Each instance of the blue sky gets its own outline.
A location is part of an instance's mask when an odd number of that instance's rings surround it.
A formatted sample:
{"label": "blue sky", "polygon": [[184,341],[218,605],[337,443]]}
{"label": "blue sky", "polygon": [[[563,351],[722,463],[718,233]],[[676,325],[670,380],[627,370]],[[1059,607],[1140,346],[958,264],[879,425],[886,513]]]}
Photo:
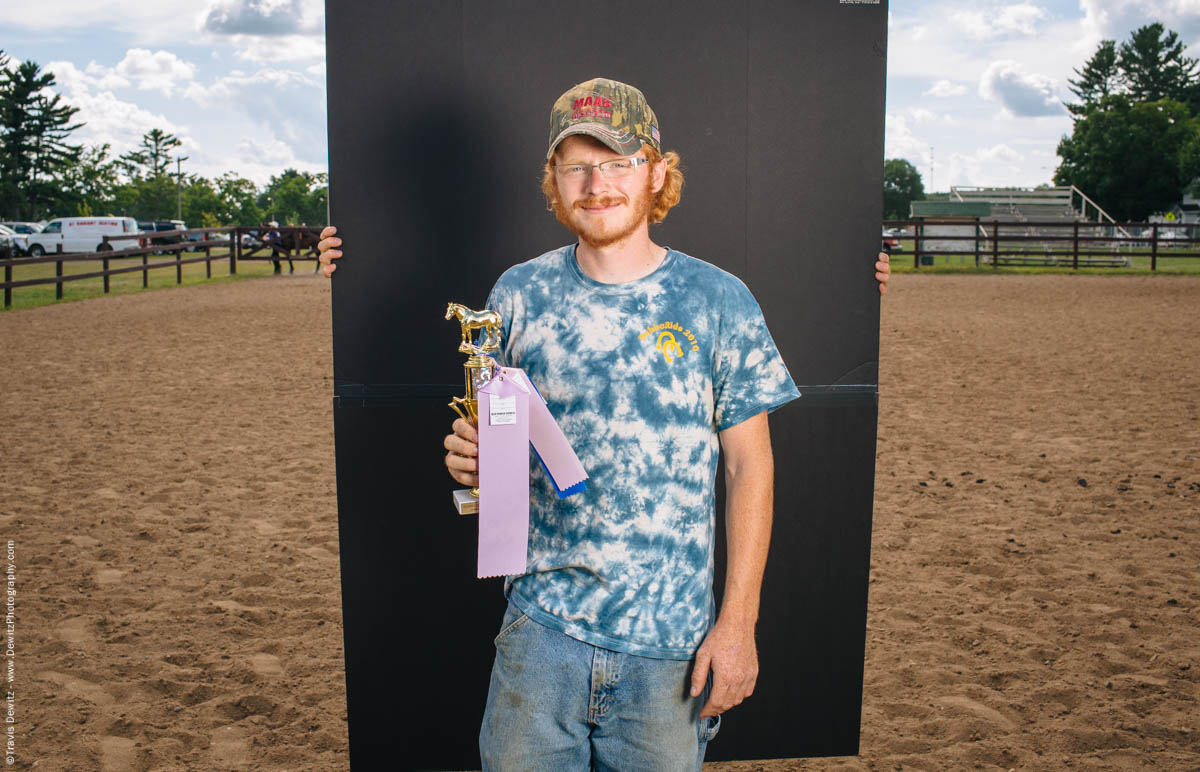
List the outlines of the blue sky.
{"label": "blue sky", "polygon": [[[288,166],[319,172],[326,169],[324,27],[322,0],[162,0],[119,3],[102,0],[7,0],[1,47],[15,60],[32,59],[55,73],[63,98],[81,110],[77,118],[88,122],[72,139],[89,144],[109,142],[115,154],[132,149],[145,131],[158,126],[184,139],[185,170],[210,177],[231,169],[260,183]],[[951,185],[1034,185],[1049,181],[1057,162],[1055,146],[1072,125],[1060,103],[1070,97],[1066,83],[1105,37],[1123,41],[1138,26],[1157,20],[1180,33],[1192,56],[1200,56],[1200,0],[1033,0],[965,3],[960,0],[893,0],[889,25],[886,156],[907,158],[921,170],[928,189],[945,190]]]}

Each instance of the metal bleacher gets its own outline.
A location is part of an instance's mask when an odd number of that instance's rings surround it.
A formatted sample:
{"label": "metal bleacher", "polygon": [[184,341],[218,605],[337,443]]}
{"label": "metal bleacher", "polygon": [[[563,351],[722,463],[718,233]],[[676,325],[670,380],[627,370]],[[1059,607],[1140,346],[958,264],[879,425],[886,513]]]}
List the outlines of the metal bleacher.
{"label": "metal bleacher", "polygon": [[[1027,241],[1028,257],[1000,259],[1004,263],[1039,264],[1059,262],[1051,254],[1054,248],[1051,237],[1063,237],[1064,227],[1076,222],[1081,223],[1081,234],[1094,237],[1115,236],[1131,237],[1129,233],[1115,222],[1112,217],[1075,186],[1044,188],[988,188],[968,186],[953,186],[950,190],[950,201],[985,202],[991,206],[991,219],[1006,223],[1028,223],[1027,227],[1015,229],[1011,234],[1029,237],[1048,237],[1046,242]],[[1103,256],[1080,257],[1078,262],[1096,266],[1129,266],[1129,256],[1117,254],[1118,245],[1113,242],[1113,257]],[[980,228],[980,236],[987,238],[986,229]],[[1094,247],[1102,249],[1103,242],[1093,242]]]}

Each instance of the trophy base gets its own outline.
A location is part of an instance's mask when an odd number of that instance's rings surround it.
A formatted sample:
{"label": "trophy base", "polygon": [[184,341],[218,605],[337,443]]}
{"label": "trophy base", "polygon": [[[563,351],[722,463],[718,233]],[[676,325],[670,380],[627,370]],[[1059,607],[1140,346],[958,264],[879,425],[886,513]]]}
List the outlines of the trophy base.
{"label": "trophy base", "polygon": [[453,491],[453,499],[456,510],[460,515],[473,514],[477,514],[479,510],[479,500],[478,496],[472,494],[471,489],[460,489]]}

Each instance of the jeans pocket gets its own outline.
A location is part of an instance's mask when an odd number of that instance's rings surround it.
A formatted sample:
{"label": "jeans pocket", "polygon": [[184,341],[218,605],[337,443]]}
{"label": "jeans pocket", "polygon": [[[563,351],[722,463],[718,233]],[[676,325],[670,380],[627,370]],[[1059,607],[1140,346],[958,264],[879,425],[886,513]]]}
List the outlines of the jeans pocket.
{"label": "jeans pocket", "polygon": [[510,604],[509,608],[502,623],[502,628],[494,640],[494,645],[499,645],[501,641],[523,625],[529,620],[529,617],[514,606]]}
{"label": "jeans pocket", "polygon": [[721,715],[713,717],[706,717],[701,720],[700,731],[700,739],[701,743],[706,743],[715,738],[719,731],[721,723]]}

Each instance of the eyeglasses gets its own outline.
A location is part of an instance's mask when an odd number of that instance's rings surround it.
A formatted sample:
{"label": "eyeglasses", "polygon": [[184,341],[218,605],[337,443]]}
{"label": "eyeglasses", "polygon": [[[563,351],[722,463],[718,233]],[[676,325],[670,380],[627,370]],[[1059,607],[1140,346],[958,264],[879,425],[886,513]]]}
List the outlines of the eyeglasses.
{"label": "eyeglasses", "polygon": [[627,157],[614,159],[595,164],[572,163],[555,165],[555,172],[560,179],[571,180],[580,180],[590,173],[593,167],[598,169],[603,177],[610,179],[619,179],[631,175],[638,166],[649,162],[649,159],[642,157]]}

